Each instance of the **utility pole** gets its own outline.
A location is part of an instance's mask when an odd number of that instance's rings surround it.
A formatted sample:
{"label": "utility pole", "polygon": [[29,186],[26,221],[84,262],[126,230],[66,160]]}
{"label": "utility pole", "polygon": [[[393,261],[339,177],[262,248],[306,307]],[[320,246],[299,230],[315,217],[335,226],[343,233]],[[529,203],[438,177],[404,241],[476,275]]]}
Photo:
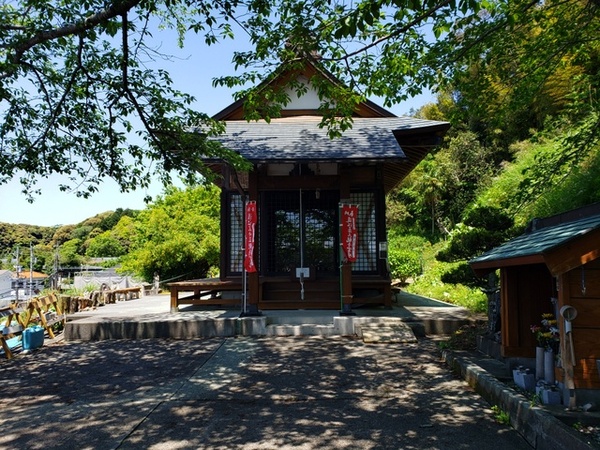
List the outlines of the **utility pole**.
{"label": "utility pole", "polygon": [[31,300],[33,292],[33,265],[34,261],[33,246],[31,242],[30,243],[30,258],[29,287],[29,300]]}
{"label": "utility pole", "polygon": [[59,248],[58,243],[55,248],[53,259],[53,266],[52,279],[52,284],[51,288],[54,290],[58,290],[59,286],[59,277],[58,273],[59,267]]}
{"label": "utility pole", "polygon": [[16,257],[15,261],[16,261],[15,269],[16,277],[16,285],[15,283],[16,290],[15,288],[16,296],[16,303],[18,303],[19,299],[19,275],[20,271],[19,260],[19,246],[17,246],[16,251],[15,257]]}

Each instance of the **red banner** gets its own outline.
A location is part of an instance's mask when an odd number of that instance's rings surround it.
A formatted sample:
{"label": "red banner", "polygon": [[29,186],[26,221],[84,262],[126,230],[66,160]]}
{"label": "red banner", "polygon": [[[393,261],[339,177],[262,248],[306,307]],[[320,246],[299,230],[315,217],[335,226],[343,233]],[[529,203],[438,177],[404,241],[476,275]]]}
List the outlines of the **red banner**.
{"label": "red banner", "polygon": [[358,240],[357,226],[358,206],[356,205],[342,205],[341,212],[341,225],[342,247],[348,261],[349,262],[353,262],[357,260]]}
{"label": "red banner", "polygon": [[250,201],[246,203],[245,238],[245,250],[244,267],[247,272],[256,272],[256,269],[253,258],[255,243],[255,232],[257,221],[257,210],[255,201]]}

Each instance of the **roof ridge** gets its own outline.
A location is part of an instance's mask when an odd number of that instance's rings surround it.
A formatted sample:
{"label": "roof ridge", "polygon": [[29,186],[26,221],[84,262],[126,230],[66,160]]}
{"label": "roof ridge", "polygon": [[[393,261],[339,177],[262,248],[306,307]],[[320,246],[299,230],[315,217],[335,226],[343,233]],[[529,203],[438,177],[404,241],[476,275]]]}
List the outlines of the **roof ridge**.
{"label": "roof ridge", "polygon": [[566,211],[550,216],[542,218],[535,218],[531,219],[526,228],[525,232],[528,233],[542,229],[589,218],[600,214],[600,202],[597,202],[574,209]]}

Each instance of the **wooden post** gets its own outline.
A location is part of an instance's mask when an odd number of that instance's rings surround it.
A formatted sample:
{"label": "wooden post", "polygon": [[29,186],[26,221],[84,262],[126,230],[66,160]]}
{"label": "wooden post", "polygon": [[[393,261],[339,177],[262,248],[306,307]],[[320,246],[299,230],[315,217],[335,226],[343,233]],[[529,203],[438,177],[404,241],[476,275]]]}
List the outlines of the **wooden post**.
{"label": "wooden post", "polygon": [[[567,406],[569,410],[576,410],[576,401],[574,375],[574,367],[576,363],[573,359],[574,355],[572,354],[567,334],[565,330],[565,320],[561,317],[557,317],[559,327],[561,360],[564,376],[564,387],[569,391],[569,397]],[[563,274],[557,276],[559,285],[558,288],[558,309],[561,309],[569,298],[569,290],[568,286],[569,278],[569,273]]]}
{"label": "wooden post", "polygon": [[352,289],[352,268],[351,263],[347,262],[342,263],[341,273],[342,279],[341,288],[342,306],[341,315],[356,315],[352,311],[353,296]]}
{"label": "wooden post", "polygon": [[176,287],[171,285],[170,290],[170,311],[171,313],[175,313],[179,312],[178,305],[178,291]]}

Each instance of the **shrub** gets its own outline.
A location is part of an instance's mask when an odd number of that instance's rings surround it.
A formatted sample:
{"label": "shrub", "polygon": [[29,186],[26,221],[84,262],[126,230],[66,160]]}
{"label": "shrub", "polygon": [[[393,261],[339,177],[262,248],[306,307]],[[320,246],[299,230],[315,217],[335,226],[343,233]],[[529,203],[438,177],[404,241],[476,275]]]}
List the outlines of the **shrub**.
{"label": "shrub", "polygon": [[399,279],[401,283],[406,283],[406,280],[411,277],[415,277],[422,273],[422,265],[420,253],[412,250],[400,249],[394,248],[389,251],[388,258],[392,278]]}
{"label": "shrub", "polygon": [[477,277],[467,262],[460,262],[450,268],[441,275],[441,281],[445,283],[458,284],[463,284],[469,287],[477,288],[486,286],[487,280]]}
{"label": "shrub", "polygon": [[465,224],[472,227],[483,228],[492,231],[504,231],[511,228],[513,225],[513,221],[512,217],[502,210],[498,208],[490,206],[477,206],[469,209],[465,212],[464,221]]}

